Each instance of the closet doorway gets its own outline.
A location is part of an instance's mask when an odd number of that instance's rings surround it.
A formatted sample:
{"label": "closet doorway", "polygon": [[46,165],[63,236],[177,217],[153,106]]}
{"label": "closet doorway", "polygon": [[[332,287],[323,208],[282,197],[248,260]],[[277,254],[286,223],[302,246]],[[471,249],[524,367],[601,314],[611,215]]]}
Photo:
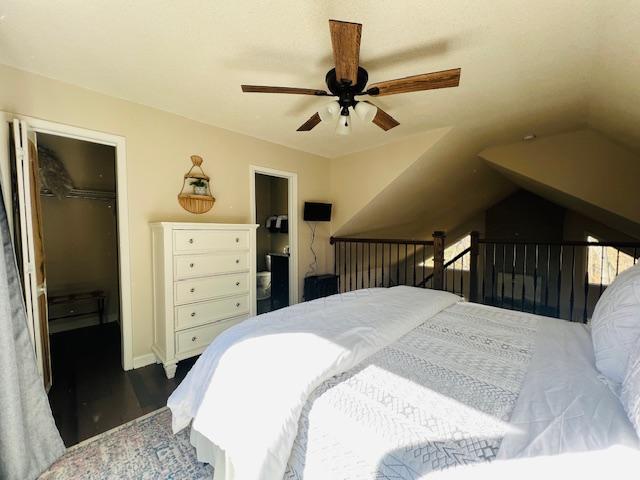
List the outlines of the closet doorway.
{"label": "closet doorway", "polygon": [[[81,332],[86,327],[103,325],[115,328],[114,339],[118,352],[114,367],[120,371],[132,369],[135,363],[132,355],[130,278],[125,141],[122,137],[0,111],[0,179],[20,271],[29,329],[39,369],[48,390],[52,383],[49,329],[53,336],[70,332]],[[100,230],[99,225],[109,225],[94,241],[85,237]],[[79,354],[74,360],[80,364],[84,361]],[[57,162],[61,162],[69,178],[65,175]],[[58,175],[47,174],[46,169],[54,170]],[[93,253],[96,246],[101,250],[99,256]],[[46,228],[50,242],[45,238]]]}
{"label": "closet doorway", "polygon": [[296,207],[297,174],[258,167],[251,167],[252,222],[259,224],[256,234],[256,279],[257,313],[260,314],[279,309],[297,302],[297,220]]}

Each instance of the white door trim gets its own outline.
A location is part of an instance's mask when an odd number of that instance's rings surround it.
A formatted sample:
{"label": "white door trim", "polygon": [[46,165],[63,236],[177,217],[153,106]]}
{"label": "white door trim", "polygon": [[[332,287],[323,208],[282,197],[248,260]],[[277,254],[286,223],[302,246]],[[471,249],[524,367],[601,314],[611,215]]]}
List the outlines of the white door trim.
{"label": "white door trim", "polygon": [[4,112],[0,112],[9,117],[22,120],[37,133],[49,134],[112,146],[116,148],[116,178],[119,264],[121,332],[122,350],[122,365],[124,370],[133,369],[132,320],[131,287],[130,252],[126,165],[126,142],[124,137],[97,131],[76,127],[40,119]]}
{"label": "white door trim", "polygon": [[266,167],[250,165],[250,193],[251,215],[251,223],[258,223],[256,219],[255,192],[255,174],[261,174],[288,179],[288,205],[289,239],[290,256],[289,269],[289,301],[290,305],[298,303],[299,299],[298,292],[299,288],[298,281],[299,277],[298,264],[298,198],[297,173],[288,171],[274,169]]}

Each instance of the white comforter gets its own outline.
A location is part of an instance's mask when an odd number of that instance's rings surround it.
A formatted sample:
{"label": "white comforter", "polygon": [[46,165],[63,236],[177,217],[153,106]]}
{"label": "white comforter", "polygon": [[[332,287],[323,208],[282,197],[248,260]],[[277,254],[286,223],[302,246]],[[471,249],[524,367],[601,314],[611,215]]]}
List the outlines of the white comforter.
{"label": "white comforter", "polygon": [[318,308],[318,302],[303,304],[250,319],[223,333],[207,349],[169,400],[167,405],[172,409],[174,431],[182,430],[193,418],[193,428],[223,451],[236,480],[273,479],[282,478],[297,432],[300,413],[310,393],[326,379],[350,369],[372,354],[389,345],[437,313],[461,299],[450,293],[406,287],[396,287],[389,289],[360,290],[358,294],[347,297],[338,296],[321,304],[323,308]]}

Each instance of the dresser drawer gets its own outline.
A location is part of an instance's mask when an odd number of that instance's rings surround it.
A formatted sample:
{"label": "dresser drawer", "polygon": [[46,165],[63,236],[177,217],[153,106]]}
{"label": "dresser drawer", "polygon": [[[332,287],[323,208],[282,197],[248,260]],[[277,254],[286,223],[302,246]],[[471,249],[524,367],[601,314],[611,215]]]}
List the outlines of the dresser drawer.
{"label": "dresser drawer", "polygon": [[176,355],[179,357],[185,354],[193,353],[194,350],[202,350],[208,346],[220,333],[243,320],[246,319],[246,315],[240,317],[234,318],[184,330],[176,333],[175,339]]}
{"label": "dresser drawer", "polygon": [[245,231],[225,230],[174,230],[174,253],[188,253],[227,250],[236,250],[240,251],[249,249],[249,232]]}
{"label": "dresser drawer", "polygon": [[248,273],[239,273],[237,274],[229,274],[210,277],[182,280],[175,283],[174,297],[176,305],[195,302],[236,294],[241,294],[249,291],[249,277]]}
{"label": "dresser drawer", "polygon": [[244,271],[248,269],[249,263],[248,253],[241,252],[235,253],[223,253],[192,255],[180,255],[174,257],[174,274],[176,280],[201,276],[206,276],[227,273]]}
{"label": "dresser drawer", "polygon": [[247,294],[241,296],[229,297],[221,299],[180,306],[175,308],[175,330],[181,330],[231,317],[249,313],[249,298]]}

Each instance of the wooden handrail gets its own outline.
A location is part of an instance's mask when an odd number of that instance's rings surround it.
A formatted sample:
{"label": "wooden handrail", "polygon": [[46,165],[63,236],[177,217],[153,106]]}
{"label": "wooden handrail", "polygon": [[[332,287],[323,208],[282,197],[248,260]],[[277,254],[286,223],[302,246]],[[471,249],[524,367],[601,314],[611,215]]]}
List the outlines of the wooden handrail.
{"label": "wooden handrail", "polygon": [[478,243],[483,244],[499,244],[516,245],[563,246],[590,247],[588,246],[603,247],[628,248],[640,248],[640,242],[616,241],[588,242],[590,241],[539,241],[515,239],[482,239],[478,238]]}
{"label": "wooden handrail", "polygon": [[330,239],[331,246],[337,242],[352,243],[358,243],[371,244],[375,243],[382,244],[391,244],[414,245],[432,246],[435,242],[432,240],[416,240],[398,239],[376,238],[343,237],[335,237],[331,236]]}

